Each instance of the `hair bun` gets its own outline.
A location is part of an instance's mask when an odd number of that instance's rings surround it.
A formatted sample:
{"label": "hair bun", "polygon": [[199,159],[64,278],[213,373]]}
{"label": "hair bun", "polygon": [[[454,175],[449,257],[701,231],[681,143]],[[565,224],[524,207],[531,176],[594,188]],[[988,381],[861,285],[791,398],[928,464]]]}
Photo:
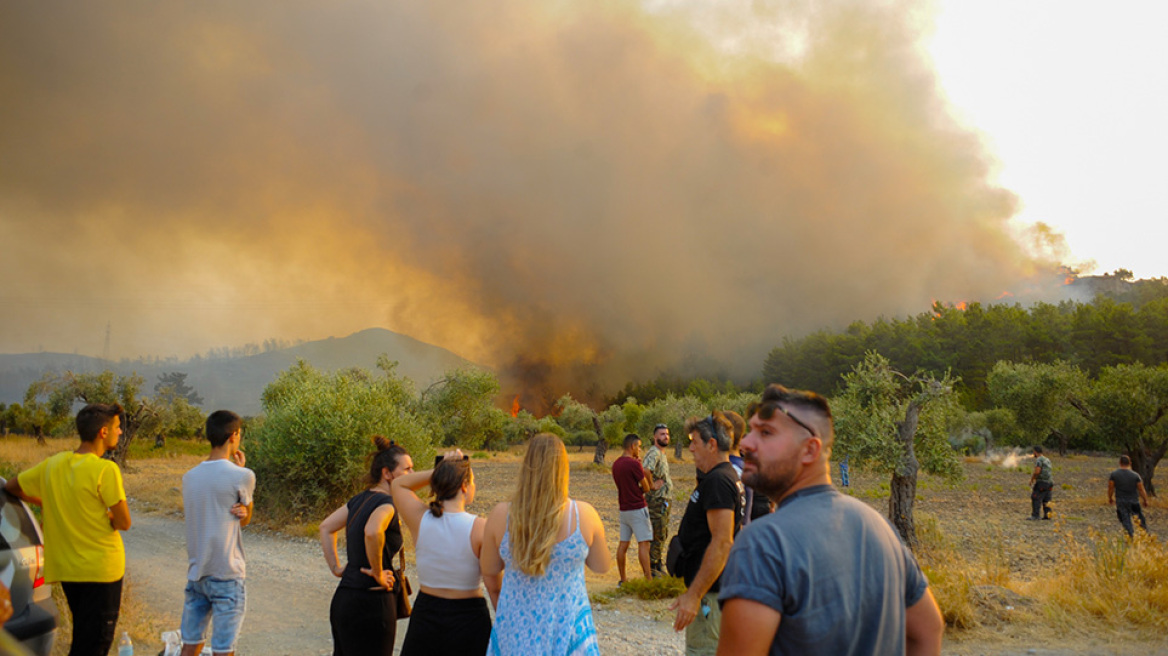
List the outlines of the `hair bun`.
{"label": "hair bun", "polygon": [[394,442],[386,439],[383,435],[373,435],[371,438],[378,451],[383,451],[394,446]]}

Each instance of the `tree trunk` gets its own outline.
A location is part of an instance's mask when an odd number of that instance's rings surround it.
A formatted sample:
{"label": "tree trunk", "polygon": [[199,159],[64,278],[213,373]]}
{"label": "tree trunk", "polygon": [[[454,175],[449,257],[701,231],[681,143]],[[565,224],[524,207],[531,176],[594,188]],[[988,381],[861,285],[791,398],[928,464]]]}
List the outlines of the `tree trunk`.
{"label": "tree trunk", "polygon": [[44,436],[43,429],[42,425],[34,425],[34,434],[37,444],[42,446],[46,444],[46,440]]}
{"label": "tree trunk", "polygon": [[1147,449],[1144,445],[1142,440],[1136,440],[1136,443],[1130,446],[1129,453],[1132,463],[1132,469],[1141,476],[1145,490],[1150,496],[1156,496],[1153,478],[1156,466],[1168,450],[1168,440],[1156,450]]}
{"label": "tree trunk", "polygon": [[683,461],[684,443],[688,440],[688,436],[674,437],[674,449],[675,457],[679,462]]}
{"label": "tree trunk", "polygon": [[597,442],[594,454],[594,464],[605,465],[605,457],[607,450],[607,443],[604,438],[600,423],[598,416],[593,415],[592,420],[595,432],[597,436]]}
{"label": "tree trunk", "polygon": [[902,449],[900,462],[892,477],[890,485],[889,517],[906,544],[913,548],[917,546],[917,540],[913,513],[919,463],[915,456],[914,440],[919,421],[919,414],[922,407],[928,399],[927,395],[922,394],[910,402],[906,412],[905,419],[897,424],[898,438]]}
{"label": "tree trunk", "polygon": [[1066,457],[1068,449],[1069,436],[1057,430],[1051,430],[1050,436],[1056,437],[1058,444],[1059,457]]}

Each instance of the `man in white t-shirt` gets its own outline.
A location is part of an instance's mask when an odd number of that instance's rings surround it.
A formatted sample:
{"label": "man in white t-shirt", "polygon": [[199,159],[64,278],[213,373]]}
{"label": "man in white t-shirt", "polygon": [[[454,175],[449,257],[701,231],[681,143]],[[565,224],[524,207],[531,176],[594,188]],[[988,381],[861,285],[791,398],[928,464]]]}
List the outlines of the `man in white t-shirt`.
{"label": "man in white t-shirt", "polygon": [[211,648],[216,656],[233,655],[246,607],[244,583],[245,567],[240,530],[251,521],[255,483],[255,472],[244,467],[246,458],[239,446],[242,435],[242,419],[232,411],[221,410],[211,413],[206,422],[205,433],[212,446],[208,459],[190,470],[183,476],[183,495],[188,558],[188,576],[181,624],[182,656],[195,656],[202,651],[209,622],[213,626]]}

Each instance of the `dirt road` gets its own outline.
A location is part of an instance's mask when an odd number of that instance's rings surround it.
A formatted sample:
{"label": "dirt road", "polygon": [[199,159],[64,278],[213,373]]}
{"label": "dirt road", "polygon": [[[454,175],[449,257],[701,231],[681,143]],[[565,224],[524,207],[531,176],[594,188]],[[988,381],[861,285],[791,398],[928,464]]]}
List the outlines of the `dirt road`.
{"label": "dirt road", "polygon": [[[247,562],[247,613],[237,652],[252,656],[299,656],[332,654],[328,617],[330,601],[337,581],[326,569],[318,545],[308,540],[291,539],[268,532],[245,529],[244,544]],[[124,534],[128,571],[127,580],[135,597],[169,620],[169,625],[177,630],[181,614],[186,568],[184,527],[181,520],[155,514],[135,513],[133,528]],[[630,612],[631,602],[595,610],[595,617],[601,636],[601,649],[606,654],[641,654],[646,652],[664,656],[682,653],[684,644],[681,634],[675,634],[666,623]],[[398,626],[399,647],[409,622],[401,621]],[[143,653],[156,654],[160,644],[147,646]]]}

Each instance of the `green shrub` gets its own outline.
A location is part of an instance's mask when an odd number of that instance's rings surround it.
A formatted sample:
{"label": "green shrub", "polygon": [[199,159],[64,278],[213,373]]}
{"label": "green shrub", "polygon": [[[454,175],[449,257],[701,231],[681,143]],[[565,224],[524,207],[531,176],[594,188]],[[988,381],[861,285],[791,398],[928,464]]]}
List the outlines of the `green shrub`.
{"label": "green shrub", "polygon": [[411,382],[395,373],[396,364],[382,358],[378,365],[383,375],[377,376],[361,369],[347,369],[331,374],[322,373],[302,361],[280,374],[263,392],[264,420],[246,434],[245,449],[249,453],[248,464],[257,474],[256,504],[267,514],[287,517],[324,514],[350,497],[361,486],[373,449],[370,437],[378,433],[406,448],[417,463],[427,463],[434,455],[434,436],[416,414]]}
{"label": "green shrub", "polygon": [[630,579],[623,584],[620,589],[621,593],[635,596],[641,599],[650,600],[670,598],[676,597],[684,593],[686,589],[683,579],[676,577],[667,576],[651,579]]}

